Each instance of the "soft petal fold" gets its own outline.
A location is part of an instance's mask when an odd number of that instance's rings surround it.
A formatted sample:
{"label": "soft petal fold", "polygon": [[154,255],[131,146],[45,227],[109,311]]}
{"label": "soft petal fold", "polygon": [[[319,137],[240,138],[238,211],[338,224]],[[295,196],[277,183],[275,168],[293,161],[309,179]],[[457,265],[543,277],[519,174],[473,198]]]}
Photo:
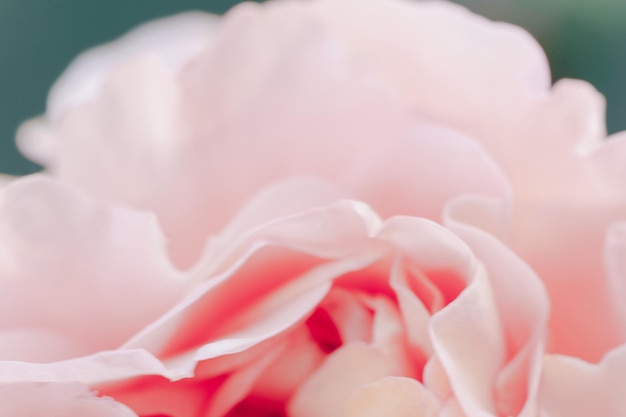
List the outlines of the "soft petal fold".
{"label": "soft petal fold", "polygon": [[495,402],[493,396],[493,389],[498,373],[506,358],[506,349],[503,333],[495,304],[493,292],[484,268],[477,268],[472,281],[468,286],[453,302],[433,316],[430,326],[433,347],[449,377],[451,386],[458,401],[467,414],[473,417],[487,417],[495,414]]}
{"label": "soft petal fold", "polygon": [[548,348],[550,352],[576,356],[589,361],[597,361],[609,350],[624,342],[626,336],[623,329],[620,303],[615,300],[614,277],[606,276],[604,247],[606,234],[611,223],[622,216],[625,206],[617,200],[580,196],[582,199],[532,200],[499,201],[482,198],[462,198],[452,203],[448,211],[448,218],[482,228],[502,240],[519,256],[530,265],[545,285],[550,301],[550,335]]}
{"label": "soft petal fold", "polygon": [[504,338],[504,361],[494,381],[493,392],[497,412],[505,415],[534,416],[536,412],[536,394],[541,368],[541,359],[544,352],[547,337],[550,300],[539,278],[523,260],[492,236],[476,228],[456,222],[449,218],[448,222],[451,229],[457,233],[468,245],[486,269]]}

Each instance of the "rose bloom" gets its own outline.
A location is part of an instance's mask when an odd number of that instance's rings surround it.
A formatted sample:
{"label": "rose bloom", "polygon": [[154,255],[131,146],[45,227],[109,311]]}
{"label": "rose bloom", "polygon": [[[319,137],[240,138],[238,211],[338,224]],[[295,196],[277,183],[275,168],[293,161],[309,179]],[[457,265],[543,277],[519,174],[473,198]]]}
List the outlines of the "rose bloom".
{"label": "rose bloom", "polygon": [[153,22],[78,57],[51,89],[46,114],[21,126],[17,142],[25,154],[45,167],[43,173],[6,182],[0,194],[0,413],[13,416],[154,417],[409,417],[557,417],[622,416],[626,414],[626,262],[625,137],[605,138],[603,98],[587,83],[565,79],[552,86],[546,58],[534,40],[518,27],[489,21],[444,1],[362,0],[308,0],[239,5],[222,18],[195,12]]}

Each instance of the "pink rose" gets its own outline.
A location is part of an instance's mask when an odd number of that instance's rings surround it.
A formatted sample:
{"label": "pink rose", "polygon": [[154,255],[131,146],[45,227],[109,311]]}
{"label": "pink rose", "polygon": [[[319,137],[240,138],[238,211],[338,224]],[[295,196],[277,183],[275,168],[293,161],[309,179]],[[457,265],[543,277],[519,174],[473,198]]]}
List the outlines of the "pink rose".
{"label": "pink rose", "polygon": [[239,5],[222,19],[193,13],[154,22],[79,57],[53,87],[46,116],[26,123],[17,135],[24,153],[45,166],[45,174],[21,179],[3,188],[0,209],[0,392],[15,415],[40,412],[20,399],[35,395],[70,413],[173,417],[317,416],[362,417],[386,415],[555,417],[623,414],[626,406],[620,391],[626,364],[623,253],[625,249],[623,171],[624,137],[604,143],[603,101],[591,86],[567,79],[552,86],[545,56],[531,37],[516,27],[487,21],[449,3],[388,0],[311,0]]}

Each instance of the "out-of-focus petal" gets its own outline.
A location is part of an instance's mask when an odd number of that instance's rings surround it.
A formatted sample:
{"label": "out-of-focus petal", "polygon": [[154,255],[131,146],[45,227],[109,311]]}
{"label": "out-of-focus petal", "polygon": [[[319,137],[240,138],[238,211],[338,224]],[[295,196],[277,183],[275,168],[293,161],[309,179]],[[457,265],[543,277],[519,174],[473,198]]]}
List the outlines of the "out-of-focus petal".
{"label": "out-of-focus petal", "polygon": [[79,382],[93,386],[146,375],[159,375],[172,380],[191,377],[192,373],[183,374],[170,372],[159,359],[144,350],[134,349],[126,350],[104,351],[67,360],[47,363],[35,363],[10,360],[6,361],[0,361],[0,383],[27,382]]}
{"label": "out-of-focus petal", "polygon": [[378,417],[382,416],[397,417],[438,417],[440,406],[435,396],[423,387],[420,383],[413,379],[401,377],[387,377],[364,386],[356,390],[349,398],[346,405],[346,417]]}
{"label": "out-of-focus petal", "polygon": [[275,350],[281,353],[273,360],[255,383],[252,392],[252,394],[284,403],[310,374],[320,365],[325,357],[324,353],[313,339],[308,329],[304,327],[296,330],[288,335],[283,350]]}
{"label": "out-of-focus petal", "polygon": [[559,417],[618,416],[626,415],[626,387],[624,383],[624,376],[626,372],[626,348],[622,346],[606,354],[600,363],[594,364],[572,357],[557,355],[547,355],[543,362],[543,373],[539,398],[541,406],[545,411],[546,417]]}
{"label": "out-of-focus petal", "polygon": [[[17,181],[3,191],[0,202],[0,259],[0,329],[28,328],[54,332],[79,344],[83,353],[116,348],[169,308],[181,297],[185,284],[183,275],[171,266],[165,250],[165,240],[153,216],[127,209],[109,207],[91,200],[81,193],[44,177],[37,176]],[[65,359],[72,356],[62,355],[53,359]]]}
{"label": "out-of-focus petal", "polygon": [[190,12],[155,20],[141,25],[114,41],[88,50],[75,59],[53,86],[48,101],[47,115],[51,121],[57,121],[70,109],[96,97],[109,74],[117,68],[144,56],[150,55],[156,57],[171,73],[177,73],[192,59],[212,43],[219,20],[218,16],[199,12]]}
{"label": "out-of-focus petal", "polygon": [[77,383],[12,383],[7,384],[0,384],[0,414],[4,416],[19,417],[47,417],[51,416],[84,417],[138,417],[135,413],[125,406],[109,398],[100,398],[90,391],[88,387]]}
{"label": "out-of-focus petal", "polygon": [[[540,46],[526,31],[509,24],[491,22],[449,2],[365,1],[317,1],[311,8],[311,13],[325,23],[332,33],[353,55],[359,64],[374,71],[392,86],[414,113],[432,122],[455,128],[479,140],[512,181],[518,193],[547,195],[571,193],[585,177],[578,163],[579,152],[596,147],[605,135],[603,99],[589,84],[570,80],[559,82],[552,90],[547,60]],[[579,181],[569,181],[574,175]]]}
{"label": "out-of-focus petal", "polygon": [[503,197],[509,193],[509,185],[503,173],[476,142],[452,130],[425,125],[418,125],[413,128],[399,134],[393,138],[370,148],[364,158],[354,161],[342,181],[349,192],[357,198],[370,202],[381,216],[406,215],[425,217],[440,221],[443,207],[448,200],[462,194],[477,194]]}
{"label": "out-of-focus petal", "polygon": [[362,343],[356,342],[341,347],[331,354],[309,379],[303,383],[290,402],[288,408],[289,415],[295,417],[315,417],[319,416],[336,417],[343,417],[347,400],[354,390],[387,376],[393,375],[394,370],[379,351]]}
{"label": "out-of-focus petal", "polygon": [[626,325],[626,232],[626,222],[615,222],[609,227],[605,241],[604,248],[604,261],[608,280],[609,294],[609,302],[615,309],[623,326]]}

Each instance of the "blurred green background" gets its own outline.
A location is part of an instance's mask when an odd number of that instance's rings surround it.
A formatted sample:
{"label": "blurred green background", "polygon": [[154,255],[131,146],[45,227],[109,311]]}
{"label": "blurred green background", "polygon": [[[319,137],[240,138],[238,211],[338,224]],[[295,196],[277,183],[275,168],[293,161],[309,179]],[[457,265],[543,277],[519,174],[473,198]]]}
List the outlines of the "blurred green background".
{"label": "blurred green background", "polygon": [[[0,0],[0,173],[23,174],[35,171],[39,168],[20,156],[14,145],[14,132],[20,122],[43,112],[48,89],[73,57],[88,47],[113,39],[141,22],[185,10],[194,9],[222,13],[238,1],[234,0],[109,0],[105,1],[65,0]],[[570,77],[588,80],[606,96],[608,104],[607,121],[610,133],[626,128],[626,0],[456,0],[492,19],[512,22],[524,27],[536,36],[549,54],[554,79]]]}

